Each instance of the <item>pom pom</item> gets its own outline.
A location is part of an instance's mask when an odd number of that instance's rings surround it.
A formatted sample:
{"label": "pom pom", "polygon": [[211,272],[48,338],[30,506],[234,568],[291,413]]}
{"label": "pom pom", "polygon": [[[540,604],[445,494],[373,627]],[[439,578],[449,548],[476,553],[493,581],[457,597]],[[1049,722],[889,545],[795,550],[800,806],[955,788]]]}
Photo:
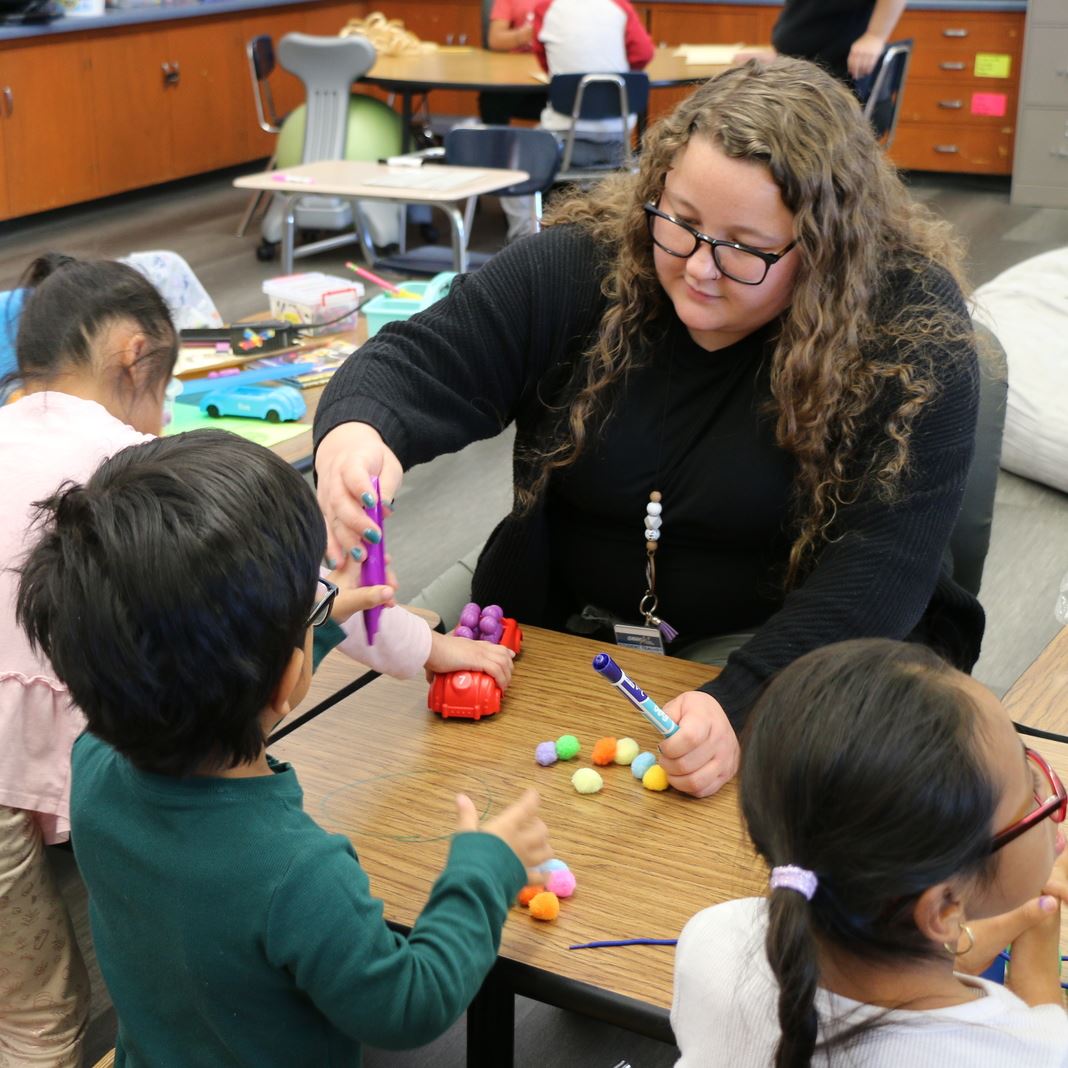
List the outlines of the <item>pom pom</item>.
{"label": "pom pom", "polygon": [[617,740],[614,762],[618,765],[630,765],[639,753],[639,745],[634,739],[627,737]]}
{"label": "pom pom", "polygon": [[591,760],[594,764],[600,766],[604,766],[612,763],[615,757],[617,746],[617,740],[613,737],[605,737],[598,740],[593,747]]}
{"label": "pom pom", "polygon": [[500,605],[492,604],[483,608],[481,614],[483,617],[488,616],[493,616],[499,619],[503,618],[504,614],[503,608]]}
{"label": "pom pom", "polygon": [[499,628],[488,633],[482,633],[478,636],[479,640],[493,644],[499,644],[503,633],[502,629]]}
{"label": "pom pom", "polygon": [[592,794],[601,790],[603,786],[603,780],[600,774],[591,768],[581,768],[573,774],[571,781],[576,791],[581,794]]}
{"label": "pom pom", "polygon": [[559,870],[569,870],[566,863],[559,859],[554,858],[537,866],[534,870],[540,872],[547,873]]}
{"label": "pom pom", "polygon": [[497,631],[502,629],[498,619],[491,616],[488,617],[484,616],[478,620],[478,630],[484,635]]}
{"label": "pom pom", "polygon": [[542,887],[537,885],[526,885],[519,893],[517,897],[517,903],[523,907],[527,907],[533,898],[542,892]]}
{"label": "pom pom", "polygon": [[536,919],[544,921],[553,921],[558,917],[560,910],[560,903],[557,895],[546,890],[535,895],[529,902],[530,914]]}
{"label": "pom pom", "polygon": [[535,755],[535,759],[538,764],[544,766],[550,766],[556,762],[558,758],[556,743],[550,741],[540,743],[536,746]]}
{"label": "pom pom", "polygon": [[460,624],[473,630],[478,628],[480,616],[480,610],[478,605],[474,603],[468,603],[463,609],[460,614],[459,619]]}
{"label": "pom pom", "polygon": [[645,773],[642,778],[642,784],[647,789],[655,791],[665,791],[668,787],[668,779],[666,771],[659,764],[652,764]]}
{"label": "pom pom", "polygon": [[646,751],[641,753],[632,760],[631,765],[631,771],[635,778],[641,780],[648,769],[656,763],[656,758],[653,753]]}
{"label": "pom pom", "polygon": [[559,898],[568,898],[574,893],[577,883],[575,876],[567,869],[552,871],[546,880],[545,890],[554,894]]}
{"label": "pom pom", "polygon": [[475,631],[468,626],[461,624],[454,629],[454,635],[460,637],[468,639],[475,639],[476,637]]}
{"label": "pom pom", "polygon": [[580,743],[576,736],[568,734],[560,737],[556,740],[556,751],[559,758],[566,761],[572,759],[577,756],[581,748]]}

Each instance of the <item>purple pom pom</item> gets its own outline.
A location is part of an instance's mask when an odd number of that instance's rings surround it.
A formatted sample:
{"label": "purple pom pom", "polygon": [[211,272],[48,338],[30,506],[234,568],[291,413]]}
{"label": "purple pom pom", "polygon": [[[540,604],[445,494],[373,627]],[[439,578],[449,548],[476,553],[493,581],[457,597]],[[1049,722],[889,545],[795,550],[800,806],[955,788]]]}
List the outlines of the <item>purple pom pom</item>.
{"label": "purple pom pom", "polygon": [[484,636],[502,629],[500,623],[496,618],[483,616],[478,622],[478,628]]}
{"label": "purple pom pom", "polygon": [[461,625],[456,627],[453,633],[456,636],[469,639],[476,639],[476,632],[468,626]]}
{"label": "purple pom pom", "polygon": [[555,741],[542,742],[536,746],[535,755],[536,762],[540,765],[545,766],[549,766],[557,762],[558,758],[556,751]]}
{"label": "purple pom pom", "polygon": [[460,625],[470,628],[473,630],[478,627],[480,615],[479,608],[476,604],[469,604],[465,606],[460,615],[459,620]]}
{"label": "purple pom pom", "polygon": [[482,617],[490,616],[494,616],[499,619],[504,616],[504,612],[501,606],[496,604],[492,604],[484,608],[481,613]]}

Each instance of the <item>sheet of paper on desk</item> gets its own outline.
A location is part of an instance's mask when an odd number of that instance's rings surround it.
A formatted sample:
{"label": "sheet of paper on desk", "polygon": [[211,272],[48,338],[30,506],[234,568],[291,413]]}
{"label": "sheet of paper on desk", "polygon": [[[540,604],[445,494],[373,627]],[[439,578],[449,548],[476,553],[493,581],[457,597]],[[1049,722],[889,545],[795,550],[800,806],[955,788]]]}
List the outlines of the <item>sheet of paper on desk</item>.
{"label": "sheet of paper on desk", "polygon": [[735,55],[745,47],[742,43],[722,45],[682,45],[675,51],[674,55],[683,58],[688,65],[728,65],[732,63]]}
{"label": "sheet of paper on desk", "polygon": [[172,422],[165,428],[164,435],[168,436],[188,431],[208,428],[230,431],[246,439],[269,448],[281,442],[308,432],[311,428],[309,424],[297,422],[271,423],[257,419],[233,418],[213,418],[201,413],[197,405],[178,403],[174,405]]}
{"label": "sheet of paper on desk", "polygon": [[366,180],[365,186],[372,187],[401,188],[427,190],[447,190],[460,187],[484,176],[485,172],[466,168],[462,174],[442,168],[429,167],[416,170],[405,168],[403,173],[384,175]]}

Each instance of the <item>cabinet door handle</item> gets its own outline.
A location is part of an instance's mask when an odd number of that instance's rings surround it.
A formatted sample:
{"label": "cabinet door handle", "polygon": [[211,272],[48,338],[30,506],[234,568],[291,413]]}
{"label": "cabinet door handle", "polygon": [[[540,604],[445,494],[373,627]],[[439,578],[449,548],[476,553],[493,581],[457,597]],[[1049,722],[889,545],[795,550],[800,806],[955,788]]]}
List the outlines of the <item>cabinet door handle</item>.
{"label": "cabinet door handle", "polygon": [[934,148],[935,152],[941,154],[956,154],[960,151],[957,145],[935,145]]}
{"label": "cabinet door handle", "polygon": [[178,63],[164,62],[161,67],[163,78],[164,87],[175,86],[179,84],[180,76],[180,68]]}
{"label": "cabinet door handle", "polygon": [[468,38],[467,34],[460,34],[459,36],[458,43],[462,46],[467,44]]}
{"label": "cabinet door handle", "polygon": [[13,102],[13,93],[10,86],[5,86],[3,90],[3,97],[5,102],[7,117],[12,117],[14,109]]}
{"label": "cabinet door handle", "polygon": [[940,69],[947,71],[963,71],[967,65],[962,61],[947,61],[940,63]]}
{"label": "cabinet door handle", "polygon": [[963,109],[963,100],[940,100],[937,105],[939,109],[954,110]]}
{"label": "cabinet door handle", "polygon": [[968,36],[968,30],[963,28],[945,28],[942,32],[944,37],[951,38],[964,38]]}
{"label": "cabinet door handle", "polygon": [[452,46],[454,39],[454,34],[450,33],[446,35],[446,42],[445,42],[447,46]]}

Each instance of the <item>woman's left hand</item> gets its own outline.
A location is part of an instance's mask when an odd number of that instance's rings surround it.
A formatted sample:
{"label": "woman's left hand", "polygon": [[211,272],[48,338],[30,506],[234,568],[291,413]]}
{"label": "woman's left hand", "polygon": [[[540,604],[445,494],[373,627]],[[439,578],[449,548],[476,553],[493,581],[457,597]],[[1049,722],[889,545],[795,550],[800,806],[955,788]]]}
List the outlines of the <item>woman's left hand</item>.
{"label": "woman's left hand", "polygon": [[871,73],[874,69],[885,47],[885,41],[872,33],[866,33],[853,42],[847,60],[847,69],[854,79],[860,79]]}
{"label": "woman's left hand", "polygon": [[738,739],[722,707],[716,699],[700,691],[687,691],[664,705],[664,711],[679,724],[679,730],[660,744],[660,763],[668,775],[669,783],[678,790],[699,797],[708,796],[716,792],[737,773],[740,757]]}

